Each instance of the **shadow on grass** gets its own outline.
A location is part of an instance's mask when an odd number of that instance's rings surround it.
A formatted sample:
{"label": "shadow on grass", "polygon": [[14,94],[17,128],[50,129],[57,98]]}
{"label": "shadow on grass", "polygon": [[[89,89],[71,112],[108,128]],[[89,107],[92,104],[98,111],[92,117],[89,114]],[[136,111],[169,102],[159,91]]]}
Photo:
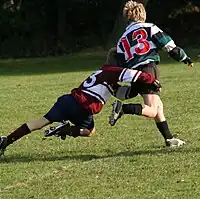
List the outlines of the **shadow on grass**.
{"label": "shadow on grass", "polygon": [[[59,153],[58,156],[57,156],[49,154],[38,154],[40,155],[35,154],[35,156],[31,154],[26,156],[20,156],[22,155],[14,156],[10,156],[6,157],[6,156],[0,160],[0,164],[7,163],[24,163],[35,162],[39,161],[40,162],[63,161],[78,160],[84,162],[99,159],[104,159],[118,157],[124,157],[143,156],[158,156],[171,154],[180,153],[189,153],[200,152],[200,148],[189,149],[183,148],[172,149],[168,148],[158,148],[160,149],[147,150],[129,151],[125,151],[114,154],[104,155],[101,156],[97,155],[89,154],[71,155],[59,156]],[[61,154],[65,153],[67,152],[61,152],[63,153]]]}

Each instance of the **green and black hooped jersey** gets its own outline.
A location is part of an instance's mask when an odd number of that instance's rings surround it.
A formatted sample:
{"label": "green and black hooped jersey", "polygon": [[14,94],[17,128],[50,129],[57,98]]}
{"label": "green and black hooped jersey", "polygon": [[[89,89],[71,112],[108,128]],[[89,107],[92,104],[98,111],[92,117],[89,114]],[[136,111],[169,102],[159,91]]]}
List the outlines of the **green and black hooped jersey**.
{"label": "green and black hooped jersey", "polygon": [[185,52],[181,48],[177,47],[171,37],[166,34],[159,28],[155,25],[151,23],[143,23],[141,22],[137,23],[133,22],[127,27],[125,32],[119,40],[117,46],[117,53],[118,57],[119,65],[126,68],[135,68],[140,65],[149,64],[147,63],[153,62],[160,63],[160,57],[158,53],[158,50],[162,49],[167,52],[168,52],[171,57],[177,61],[183,61],[187,56]]}

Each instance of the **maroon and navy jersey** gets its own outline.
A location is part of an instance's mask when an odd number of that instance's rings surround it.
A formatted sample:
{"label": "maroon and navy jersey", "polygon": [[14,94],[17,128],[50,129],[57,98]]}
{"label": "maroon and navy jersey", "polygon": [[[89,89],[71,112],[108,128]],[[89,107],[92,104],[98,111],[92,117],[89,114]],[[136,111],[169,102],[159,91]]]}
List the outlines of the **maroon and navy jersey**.
{"label": "maroon and navy jersey", "polygon": [[84,81],[82,83],[79,87],[72,90],[72,94],[80,105],[81,105],[91,114],[95,114],[99,112],[100,112],[104,105],[114,93],[115,91],[119,86],[118,82],[129,82],[127,83],[133,82],[140,81],[144,83],[151,83],[155,80],[150,74],[144,73],[140,71],[126,68],[121,68],[117,66],[108,66],[106,65],[102,67],[102,68],[91,75]]}

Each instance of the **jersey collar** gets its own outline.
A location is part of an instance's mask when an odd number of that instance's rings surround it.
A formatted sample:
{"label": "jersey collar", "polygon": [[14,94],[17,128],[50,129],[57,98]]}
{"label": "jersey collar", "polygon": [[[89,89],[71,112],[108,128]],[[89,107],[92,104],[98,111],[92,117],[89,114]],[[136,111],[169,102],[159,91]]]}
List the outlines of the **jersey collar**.
{"label": "jersey collar", "polygon": [[133,22],[129,24],[126,28],[127,31],[130,27],[131,27],[136,24],[141,23],[142,22]]}

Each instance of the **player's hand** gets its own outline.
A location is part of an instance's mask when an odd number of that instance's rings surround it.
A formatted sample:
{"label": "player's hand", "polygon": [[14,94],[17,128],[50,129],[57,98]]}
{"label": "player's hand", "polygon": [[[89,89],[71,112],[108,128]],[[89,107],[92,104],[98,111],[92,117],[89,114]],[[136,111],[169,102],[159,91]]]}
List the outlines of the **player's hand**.
{"label": "player's hand", "polygon": [[162,87],[159,81],[157,80],[156,79],[153,83],[154,89],[157,91],[161,91],[161,87]]}
{"label": "player's hand", "polygon": [[160,91],[161,90],[161,86],[160,82],[156,79],[155,80],[154,76],[148,73],[142,72],[138,78],[138,80],[137,80],[142,86],[142,83],[144,87],[148,87],[156,91]]}
{"label": "player's hand", "polygon": [[191,58],[188,57],[182,61],[186,64],[188,64],[189,67],[193,67],[194,64],[193,63],[191,59]]}

